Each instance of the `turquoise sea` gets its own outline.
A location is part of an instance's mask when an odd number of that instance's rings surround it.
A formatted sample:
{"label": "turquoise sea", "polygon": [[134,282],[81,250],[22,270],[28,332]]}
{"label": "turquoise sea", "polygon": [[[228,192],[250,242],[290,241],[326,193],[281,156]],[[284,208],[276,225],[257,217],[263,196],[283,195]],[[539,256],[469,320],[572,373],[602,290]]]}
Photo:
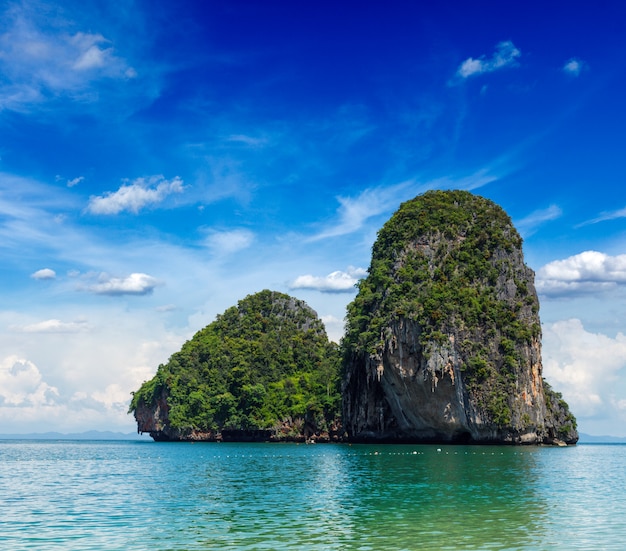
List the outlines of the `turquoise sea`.
{"label": "turquoise sea", "polygon": [[18,550],[325,550],[536,549],[624,549],[626,545],[626,446],[585,444],[567,448],[532,447],[249,444],[173,444],[148,442],[12,441],[0,441],[0,550]]}

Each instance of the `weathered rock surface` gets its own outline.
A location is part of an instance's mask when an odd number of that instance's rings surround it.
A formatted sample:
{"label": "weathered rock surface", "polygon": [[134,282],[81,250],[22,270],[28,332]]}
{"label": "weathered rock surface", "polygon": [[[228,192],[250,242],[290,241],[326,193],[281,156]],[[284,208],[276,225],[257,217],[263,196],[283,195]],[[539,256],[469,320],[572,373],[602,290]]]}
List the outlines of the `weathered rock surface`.
{"label": "weathered rock surface", "polygon": [[520,238],[507,215],[494,203],[466,192],[429,192],[403,204],[379,232],[367,278],[359,283],[359,293],[348,309],[346,336],[344,340],[343,423],[351,441],[402,441],[500,443],[575,443],[578,438],[575,420],[566,403],[543,382],[542,374],[539,308],[532,270],[524,264]]}

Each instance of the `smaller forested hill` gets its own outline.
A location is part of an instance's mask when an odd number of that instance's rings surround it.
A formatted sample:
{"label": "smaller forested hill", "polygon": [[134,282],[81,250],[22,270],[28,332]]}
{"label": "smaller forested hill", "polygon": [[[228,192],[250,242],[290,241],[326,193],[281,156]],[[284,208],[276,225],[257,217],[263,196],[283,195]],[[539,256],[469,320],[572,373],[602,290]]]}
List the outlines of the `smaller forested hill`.
{"label": "smaller forested hill", "polygon": [[329,341],[323,325],[315,312],[302,301],[281,293],[264,290],[240,301],[236,307],[229,308],[212,323],[200,331],[164,364],[160,365],[154,378],[146,382],[133,395],[129,411],[134,413],[140,432],[149,432],[155,440],[277,439],[332,438],[337,431],[341,407],[338,346]]}

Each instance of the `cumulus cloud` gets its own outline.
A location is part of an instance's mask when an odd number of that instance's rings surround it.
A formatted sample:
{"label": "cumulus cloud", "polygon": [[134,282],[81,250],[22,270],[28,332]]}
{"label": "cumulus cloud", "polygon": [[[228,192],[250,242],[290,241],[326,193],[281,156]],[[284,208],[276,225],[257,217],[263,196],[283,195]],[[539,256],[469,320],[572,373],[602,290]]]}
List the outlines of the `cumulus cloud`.
{"label": "cumulus cloud", "polygon": [[199,326],[173,327],[152,309],[128,309],[121,301],[99,302],[100,308],[90,310],[89,323],[84,323],[74,313],[74,307],[55,306],[65,312],[58,316],[62,322],[74,322],[85,329],[75,333],[29,333],[12,331],[11,323],[20,324],[20,329],[29,324],[36,325],[24,313],[0,310],[0,324],[9,329],[0,333],[0,350],[6,353],[0,356],[0,433],[22,433],[56,431],[63,432],[80,432],[91,429],[135,432],[136,426],[133,417],[127,413],[132,391],[154,375],[158,365],[162,363],[196,332]]}
{"label": "cumulus cloud", "polygon": [[31,324],[20,326],[11,326],[11,329],[15,331],[27,333],[76,333],[88,330],[88,325],[86,321],[82,320],[71,322],[63,322],[57,319],[51,319]]}
{"label": "cumulus cloud", "polygon": [[543,354],[544,374],[553,387],[563,394],[571,409],[579,420],[588,417],[618,417],[613,410],[619,409],[620,397],[615,395],[621,377],[626,369],[626,336],[620,332],[613,338],[600,333],[593,333],[586,330],[579,319],[570,319],[557,322],[543,329]]}
{"label": "cumulus cloud", "polygon": [[565,73],[571,76],[578,77],[581,73],[586,67],[586,64],[582,61],[576,58],[572,58],[566,62],[562,69]]}
{"label": "cumulus cloud", "polygon": [[546,222],[560,218],[563,214],[561,208],[555,205],[552,205],[545,209],[536,210],[527,216],[517,221],[515,225],[523,236],[527,237],[535,233],[539,227]]}
{"label": "cumulus cloud", "polygon": [[561,295],[608,290],[612,289],[619,285],[626,284],[626,255],[611,256],[597,251],[587,251],[564,259],[551,262],[542,267],[537,273],[537,290],[541,293],[548,295]]}
{"label": "cumulus cloud", "polygon": [[122,295],[146,295],[152,293],[154,289],[158,284],[157,280],[151,276],[143,273],[133,273],[124,278],[109,277],[105,275],[101,276],[101,280],[97,283],[88,287],[89,291],[98,294],[115,296]]}
{"label": "cumulus cloud", "polygon": [[349,267],[347,271],[335,271],[325,276],[314,276],[309,274],[298,276],[290,285],[290,289],[307,289],[330,293],[335,293],[356,292],[355,286],[359,279],[367,275],[367,271],[362,268]]}
{"label": "cumulus cloud", "polygon": [[205,242],[214,254],[222,255],[223,254],[231,254],[250,247],[254,241],[255,237],[254,233],[245,229],[236,229],[225,231],[210,231]]}
{"label": "cumulus cloud", "polygon": [[496,45],[496,49],[490,59],[482,55],[479,59],[469,58],[462,62],[456,73],[457,78],[464,79],[481,74],[493,72],[508,67],[514,67],[518,65],[517,58],[521,57],[521,51],[515,47],[511,41],[503,41]]}
{"label": "cumulus cloud", "polygon": [[101,196],[91,196],[87,209],[90,213],[110,215],[117,214],[123,211],[128,211],[136,214],[143,208],[149,205],[155,205],[161,202],[170,194],[182,192],[184,188],[182,180],[178,177],[167,181],[163,176],[159,175],[148,178],[138,178],[131,183],[122,185],[117,191],[107,193]]}
{"label": "cumulus cloud", "polygon": [[3,359],[0,363],[0,404],[4,407],[32,406],[52,404],[58,396],[58,390],[44,382],[40,372],[35,364],[23,358],[13,355]]}
{"label": "cumulus cloud", "polygon": [[37,271],[30,275],[33,279],[42,280],[47,280],[56,278],[56,272],[53,270],[48,268],[44,268]]}

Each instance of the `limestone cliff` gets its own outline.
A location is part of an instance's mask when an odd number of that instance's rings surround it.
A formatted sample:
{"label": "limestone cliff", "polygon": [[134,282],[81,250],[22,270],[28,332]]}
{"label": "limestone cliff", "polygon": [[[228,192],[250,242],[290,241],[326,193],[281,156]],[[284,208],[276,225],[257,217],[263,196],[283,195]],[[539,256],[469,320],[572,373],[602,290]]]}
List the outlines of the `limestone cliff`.
{"label": "limestone cliff", "polygon": [[343,422],[351,441],[426,441],[435,442],[574,443],[578,440],[575,420],[564,401],[545,384],[542,375],[539,305],[534,285],[534,272],[524,264],[521,239],[505,212],[491,201],[462,191],[432,191],[403,204],[381,230],[374,245],[368,277],[360,282],[358,295],[348,308],[347,331],[344,339]]}

